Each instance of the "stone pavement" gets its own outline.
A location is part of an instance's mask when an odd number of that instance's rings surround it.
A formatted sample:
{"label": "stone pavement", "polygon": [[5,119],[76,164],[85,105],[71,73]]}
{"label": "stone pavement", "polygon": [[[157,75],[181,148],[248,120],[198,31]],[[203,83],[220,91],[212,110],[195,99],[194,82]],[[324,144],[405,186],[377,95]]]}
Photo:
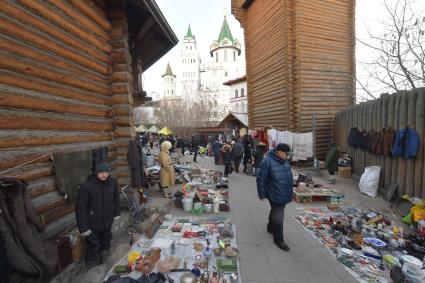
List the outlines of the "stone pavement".
{"label": "stone pavement", "polygon": [[[231,212],[227,213],[236,225],[238,247],[240,251],[240,260],[242,279],[244,283],[257,282],[265,283],[277,282],[322,283],[358,282],[336,259],[334,255],[308,233],[294,218],[297,208],[309,206],[324,206],[327,202],[315,202],[310,205],[300,204],[293,202],[288,205],[285,211],[284,231],[285,239],[291,250],[287,252],[281,250],[274,245],[272,237],[266,230],[267,219],[269,210],[269,204],[258,199],[257,195],[255,178],[241,173],[237,174],[233,173],[229,176],[231,205]],[[359,193],[357,184],[351,179],[338,178],[335,187],[346,194],[346,204],[361,207],[372,207],[383,212],[390,213],[389,206],[381,197],[371,198]],[[197,160],[202,166],[223,170],[223,166],[215,166],[213,158],[201,158]],[[323,169],[313,180],[318,183],[326,183],[326,176]],[[174,215],[184,213],[179,209],[174,209],[170,212]]]}

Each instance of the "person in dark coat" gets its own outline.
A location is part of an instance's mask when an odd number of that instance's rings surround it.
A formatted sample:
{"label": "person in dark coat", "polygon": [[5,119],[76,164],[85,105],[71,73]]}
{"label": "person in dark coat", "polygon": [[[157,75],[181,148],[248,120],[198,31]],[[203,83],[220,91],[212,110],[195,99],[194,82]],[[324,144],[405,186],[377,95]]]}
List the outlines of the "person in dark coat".
{"label": "person in dark coat", "polygon": [[259,199],[263,201],[268,198],[271,208],[268,219],[267,230],[268,232],[273,234],[274,243],[281,249],[285,251],[289,251],[289,247],[285,242],[283,232],[284,211],[287,203],[291,202],[293,194],[293,177],[289,161],[289,156],[290,148],[287,144],[281,143],[277,145],[275,150],[270,151],[261,163],[256,180]]}
{"label": "person in dark coat", "polygon": [[232,171],[231,169],[232,163],[232,157],[231,146],[227,144],[223,145],[222,149],[221,149],[223,157],[223,162],[225,166],[224,173],[224,177],[228,177],[229,173],[230,175]]}
{"label": "person in dark coat", "polygon": [[88,268],[98,264],[100,255],[101,264],[107,257],[109,252],[112,235],[111,229],[113,222],[119,218],[120,214],[120,196],[117,185],[116,179],[109,175],[110,169],[107,163],[100,163],[96,169],[95,174],[90,176],[87,182],[79,188],[75,209],[77,226],[81,234],[86,240],[86,264]]}
{"label": "person in dark coat", "polygon": [[232,150],[232,156],[236,173],[239,173],[239,168],[240,164],[244,151],[242,143],[239,141],[238,141],[234,143]]}
{"label": "person in dark coat", "polygon": [[254,159],[253,168],[254,168],[253,173],[254,176],[257,176],[258,169],[263,159],[264,155],[266,151],[266,144],[262,142],[259,142],[256,148],[253,153],[253,161]]}
{"label": "person in dark coat", "polygon": [[129,143],[127,154],[127,158],[131,172],[131,186],[136,189],[147,188],[147,176],[145,176],[145,171],[143,151],[143,147],[141,143],[136,139],[132,139]]}
{"label": "person in dark coat", "polygon": [[243,166],[244,166],[243,172],[246,173],[247,169],[247,165],[250,163],[252,163],[252,156],[251,143],[247,143],[245,148],[244,149],[244,150]]}
{"label": "person in dark coat", "polygon": [[335,143],[330,143],[330,148],[326,156],[325,162],[325,166],[328,171],[329,175],[328,183],[331,184],[335,184],[335,179],[334,175],[338,168],[338,154],[337,147]]}
{"label": "person in dark coat", "polygon": [[218,140],[215,140],[212,145],[212,148],[215,160],[215,165],[219,165],[220,160],[220,156],[221,146]]}

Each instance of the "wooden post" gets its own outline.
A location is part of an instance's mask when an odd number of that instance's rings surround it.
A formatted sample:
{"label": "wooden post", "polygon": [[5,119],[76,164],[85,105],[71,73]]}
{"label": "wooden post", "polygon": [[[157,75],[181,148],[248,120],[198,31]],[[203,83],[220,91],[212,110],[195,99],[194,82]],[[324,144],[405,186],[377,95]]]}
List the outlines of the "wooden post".
{"label": "wooden post", "polygon": [[[416,108],[415,106],[417,94],[416,95],[415,91],[411,91],[408,93],[406,93],[407,97],[407,126],[408,126],[413,129],[416,129],[416,114],[415,112]],[[406,173],[405,171],[406,179],[406,192],[412,197],[415,193],[415,186],[414,175],[415,171],[414,166],[414,160],[407,160],[406,163]]]}
{"label": "wooden post", "polygon": [[418,90],[417,98],[415,107],[416,131],[418,132],[420,139],[420,146],[415,162],[414,182],[415,184],[415,193],[414,193],[416,197],[425,198],[425,182],[424,180],[425,168],[424,164],[425,160],[424,156],[425,152],[424,148],[425,146],[425,136],[424,138],[425,132],[425,91],[423,88]]}

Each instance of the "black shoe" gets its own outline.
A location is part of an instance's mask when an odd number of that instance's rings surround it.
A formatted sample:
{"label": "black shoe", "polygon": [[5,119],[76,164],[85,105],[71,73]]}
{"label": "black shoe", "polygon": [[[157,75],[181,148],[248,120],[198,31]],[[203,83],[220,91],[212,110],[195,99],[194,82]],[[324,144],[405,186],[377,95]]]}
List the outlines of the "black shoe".
{"label": "black shoe", "polygon": [[281,249],[285,251],[289,251],[290,249],[288,245],[283,241],[279,242],[275,242],[276,245]]}

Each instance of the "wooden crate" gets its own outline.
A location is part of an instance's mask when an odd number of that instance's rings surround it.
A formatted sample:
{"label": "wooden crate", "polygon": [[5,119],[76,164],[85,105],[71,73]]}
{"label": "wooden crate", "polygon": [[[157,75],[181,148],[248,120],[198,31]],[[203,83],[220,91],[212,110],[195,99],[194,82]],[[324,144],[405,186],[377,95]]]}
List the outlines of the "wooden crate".
{"label": "wooden crate", "polygon": [[351,172],[352,168],[350,167],[338,167],[338,175],[341,177],[347,178],[351,178]]}

